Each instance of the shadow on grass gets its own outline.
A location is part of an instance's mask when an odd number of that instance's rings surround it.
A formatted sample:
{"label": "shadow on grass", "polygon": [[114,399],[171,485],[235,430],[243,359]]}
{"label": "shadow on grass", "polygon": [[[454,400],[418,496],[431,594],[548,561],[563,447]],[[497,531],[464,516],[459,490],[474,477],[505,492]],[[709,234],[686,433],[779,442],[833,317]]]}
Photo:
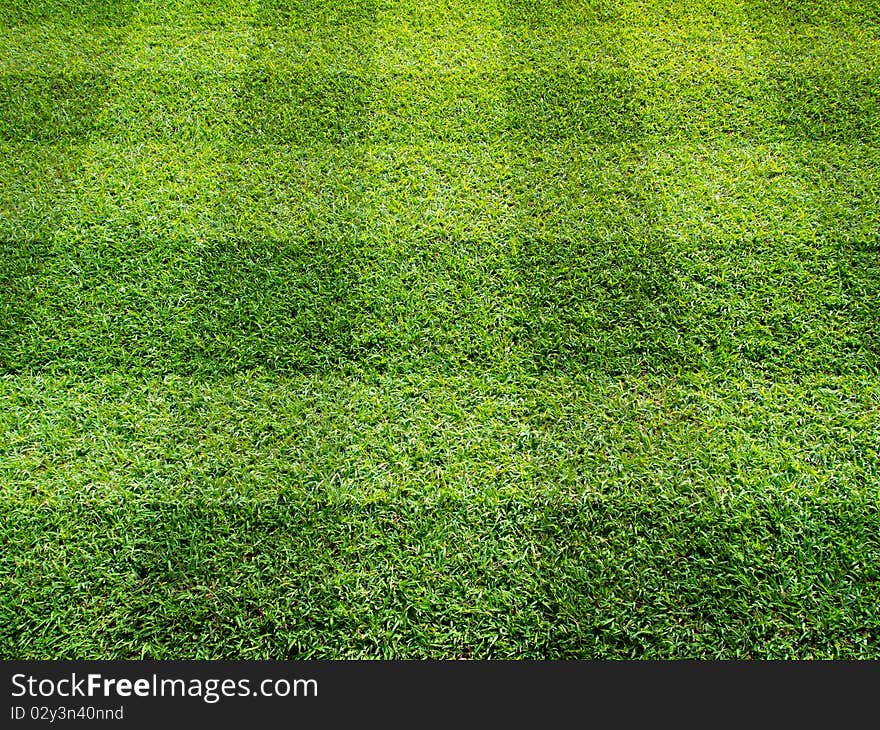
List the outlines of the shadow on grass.
{"label": "shadow on grass", "polygon": [[0,0],[0,25],[11,26],[32,23],[55,23],[71,25],[100,26],[124,26],[137,10],[140,3],[136,0],[48,0],[41,0],[37,3],[26,0]]}
{"label": "shadow on grass", "polygon": [[695,367],[700,363],[704,344],[699,341],[700,326],[689,317],[685,296],[660,242],[647,240],[604,245],[596,241],[579,243],[558,239],[527,240],[521,246],[518,261],[522,288],[526,295],[519,331],[520,343],[538,370],[599,369],[609,374],[646,371],[664,371]]}
{"label": "shadow on grass", "polygon": [[834,74],[830,73],[793,71],[789,73],[778,73],[774,78],[777,97],[777,118],[787,134],[799,138],[815,140],[829,140],[849,143],[860,142],[876,144],[880,139],[880,79],[870,74]]}
{"label": "shadow on grass", "polygon": [[259,23],[273,26],[294,25],[339,25],[349,23],[368,23],[375,19],[376,14],[383,4],[377,0],[260,0],[256,21]]}
{"label": "shadow on grass", "polygon": [[199,250],[197,269],[190,284],[194,299],[184,359],[199,364],[198,369],[214,372],[230,372],[258,367],[282,371],[307,371],[331,367],[360,356],[354,350],[353,334],[366,312],[358,304],[359,269],[350,252],[335,242],[310,240],[298,242],[225,242],[212,244]]}
{"label": "shadow on grass", "polygon": [[364,139],[369,130],[369,81],[358,74],[341,71],[322,74],[314,74],[305,70],[291,72],[284,75],[256,69],[243,74],[237,82],[235,107],[236,119],[234,133],[239,142],[268,145],[275,144],[318,144],[323,143],[342,144],[356,142]]}
{"label": "shadow on grass", "polygon": [[12,242],[0,245],[5,256],[2,342],[3,366],[8,370],[69,371],[92,375],[119,369],[132,372],[225,374],[258,367],[288,373],[335,367],[342,361],[356,361],[364,355],[352,345],[352,332],[362,321],[364,309],[358,305],[358,268],[344,250],[325,242],[263,243],[227,241],[175,250],[143,243],[139,246],[80,245],[46,258],[48,247],[19,251]]}
{"label": "shadow on grass", "polygon": [[181,503],[67,504],[54,507],[11,507],[0,529],[7,586],[0,608],[0,656],[34,658],[212,657],[216,658],[395,657],[624,658],[876,656],[879,636],[873,619],[880,591],[877,505],[855,501],[794,501],[770,494],[737,504],[700,502],[687,495],[678,500],[551,502],[335,504],[319,501],[233,504]]}
{"label": "shadow on grass", "polygon": [[111,82],[107,76],[100,74],[71,75],[55,74],[45,76],[19,75],[0,76],[0,138],[10,140],[52,141],[57,139],[82,137],[93,133],[97,128],[99,117],[111,88]]}
{"label": "shadow on grass", "polygon": [[21,360],[27,347],[28,332],[32,324],[41,285],[41,276],[51,251],[50,246],[42,241],[28,241],[20,242],[0,240],[0,373],[14,370]]}
{"label": "shadow on grass", "polygon": [[880,6],[870,0],[857,0],[845,3],[834,3],[823,0],[748,0],[744,5],[744,9],[751,21],[760,27],[774,20],[789,27],[794,23],[819,24],[837,23],[841,24],[858,23],[874,24],[880,22]]}
{"label": "shadow on grass", "polygon": [[600,23],[612,22],[620,18],[621,14],[620,0],[592,0],[588,4],[577,0],[504,0],[504,20],[509,25],[520,25],[543,28],[553,24],[575,21],[579,23],[589,22]]}
{"label": "shadow on grass", "polygon": [[524,356],[538,369],[579,372],[586,368],[614,375],[659,372],[672,375],[708,367],[718,371],[746,369],[774,373],[877,371],[880,360],[880,340],[876,324],[880,319],[880,271],[877,265],[876,242],[863,248],[841,243],[838,252],[826,248],[819,262],[807,261],[803,253],[786,256],[780,251],[761,252],[768,259],[764,272],[744,268],[741,274],[708,282],[700,268],[693,265],[690,252],[664,248],[663,239],[648,232],[645,238],[613,245],[550,239],[529,240],[521,246],[518,263],[525,300],[517,330]]}
{"label": "shadow on grass", "polygon": [[636,80],[627,68],[554,67],[552,63],[543,66],[515,68],[509,73],[507,101],[510,110],[508,127],[513,136],[520,136],[532,143],[558,142],[565,140],[597,144],[623,141],[637,138],[644,132],[637,95]]}
{"label": "shadow on grass", "polygon": [[850,355],[847,362],[838,366],[843,373],[860,361],[867,361],[875,372],[880,371],[880,290],[880,231],[873,240],[844,246],[837,269],[842,293],[846,302],[847,317],[852,324],[852,333],[841,343],[841,349]]}

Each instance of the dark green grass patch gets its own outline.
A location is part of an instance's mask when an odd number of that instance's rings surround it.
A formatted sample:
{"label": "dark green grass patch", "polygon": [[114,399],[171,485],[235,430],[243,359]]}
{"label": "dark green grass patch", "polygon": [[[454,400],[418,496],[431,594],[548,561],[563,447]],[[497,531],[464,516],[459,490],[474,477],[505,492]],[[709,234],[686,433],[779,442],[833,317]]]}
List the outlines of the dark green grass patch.
{"label": "dark green grass patch", "polygon": [[821,0],[751,0],[743,5],[751,22],[759,28],[769,22],[775,23],[782,27],[793,24],[828,25],[837,26],[853,24],[877,25],[880,21],[880,10],[875,3],[862,0],[843,0],[832,2]]}
{"label": "dark green grass patch", "polygon": [[189,333],[180,362],[190,362],[199,370],[230,372],[255,368],[288,371],[299,371],[333,367],[363,356],[355,351],[355,330],[368,313],[360,309],[358,271],[354,251],[348,251],[331,241],[312,240],[288,243],[227,240],[200,248],[197,255],[198,269],[189,285],[194,298]]}
{"label": "dark green grass patch", "polygon": [[256,18],[257,22],[270,26],[284,25],[301,26],[330,26],[345,24],[358,24],[369,23],[386,4],[383,0],[259,0],[259,11]]}
{"label": "dark green grass patch", "polygon": [[869,502],[833,502],[756,497],[740,504],[590,499],[568,503],[514,502],[401,501],[364,506],[321,502],[213,504],[199,503],[72,504],[24,511],[9,504],[2,530],[2,571],[11,590],[2,610],[2,655],[28,657],[304,658],[308,657],[765,658],[871,656],[880,637],[874,615],[880,588],[877,506]]}
{"label": "dark green grass patch", "polygon": [[342,71],[326,73],[316,76],[303,70],[277,76],[268,71],[252,70],[238,80],[236,87],[236,131],[238,139],[243,143],[304,145],[327,143],[341,144],[352,143],[364,138],[369,128],[368,83],[361,75]]}
{"label": "dark green grass patch", "polygon": [[137,72],[127,75],[115,76],[99,73],[0,76],[0,138],[12,142],[65,142],[86,143],[91,137],[132,143],[165,140],[173,140],[183,143],[222,141],[232,123],[229,99],[233,83],[228,76],[202,73],[184,77]]}
{"label": "dark green grass patch", "polygon": [[540,367],[581,368],[600,363],[604,372],[677,371],[681,369],[755,369],[780,372],[830,369],[841,373],[860,366],[876,371],[877,265],[866,252],[877,248],[877,230],[873,161],[860,174],[857,159],[838,157],[814,168],[805,156],[817,153],[814,147],[756,148],[701,149],[683,157],[669,151],[651,150],[647,157],[626,148],[609,148],[594,153],[562,145],[520,160],[515,168],[513,188],[518,205],[515,268],[525,305],[517,312],[516,330],[525,358]]}
{"label": "dark green grass patch", "polygon": [[51,141],[59,139],[75,139],[89,135],[97,129],[111,83],[106,76],[99,74],[66,75],[56,74],[45,75],[0,75],[0,138],[12,141]]}
{"label": "dark green grass patch", "polygon": [[520,345],[538,368],[590,367],[600,362],[605,372],[620,373],[649,369],[670,370],[698,366],[712,354],[706,351],[712,344],[700,341],[699,320],[688,313],[688,297],[674,269],[673,255],[661,249],[662,243],[655,240],[624,242],[612,240],[595,241],[579,245],[563,241],[532,240],[522,243],[518,264],[521,286],[528,294],[528,304],[522,311]]}
{"label": "dark green grass patch", "polygon": [[40,24],[51,24],[57,26],[57,32],[63,33],[65,28],[83,28],[91,30],[99,30],[103,28],[127,28],[145,24],[185,25],[191,27],[208,27],[234,23],[250,22],[252,3],[248,0],[43,0],[29,3],[18,0],[0,0],[0,27],[14,27],[20,30]]}
{"label": "dark green grass patch", "polygon": [[779,103],[778,91],[771,81],[759,74],[746,72],[720,75],[712,72],[691,72],[684,76],[661,71],[649,75],[639,93],[639,98],[644,107],[643,118],[646,133],[656,134],[669,139],[685,139],[722,137],[747,141],[769,141],[785,138],[785,128],[767,117],[767,108]]}
{"label": "dark green grass patch", "polygon": [[1,0],[0,5],[0,26],[15,26],[24,24],[53,22],[62,25],[66,24],[90,26],[124,26],[138,9],[138,0],[41,0],[37,2],[25,2],[21,0]]}
{"label": "dark green grass patch", "polygon": [[643,132],[643,102],[638,91],[643,82],[632,68],[621,35],[598,24],[587,30],[574,23],[551,25],[540,34],[509,19],[506,30],[508,66],[505,70],[505,104],[508,110],[508,133],[512,145],[527,147],[570,140],[581,144],[598,145],[637,139]]}
{"label": "dark green grass patch", "polygon": [[794,71],[777,77],[776,84],[778,91],[779,119],[787,133],[812,139],[830,139],[849,142],[870,142],[877,143],[880,138],[880,78],[873,74],[831,74],[827,73]]}
{"label": "dark green grass patch", "polygon": [[[817,260],[803,251],[780,257],[776,266],[758,271],[744,268],[740,277],[728,280],[714,277],[690,251],[653,236],[635,241],[598,240],[577,245],[566,241],[528,240],[520,247],[519,270],[521,290],[528,294],[516,337],[527,359],[540,369],[575,369],[600,367],[605,373],[668,372],[706,368],[725,370],[755,369],[770,372],[796,372],[826,370],[842,373],[859,366],[875,372],[880,361],[875,323],[880,313],[877,302],[879,269],[872,255],[829,247]],[[768,243],[757,240],[749,242],[753,248],[764,248]],[[812,291],[809,301],[802,292],[809,287]]]}
{"label": "dark green grass patch", "polygon": [[[30,325],[33,317],[33,293],[39,282],[42,268],[49,255],[49,247],[44,243],[17,243],[6,241],[0,243],[0,285],[5,295],[0,300],[0,351],[8,355]],[[13,363],[0,357],[0,367],[9,368]]]}
{"label": "dark green grass patch", "polygon": [[[3,247],[12,264],[3,302],[12,317],[0,340],[0,362],[7,372],[65,363],[64,368],[86,371],[119,368],[133,371],[196,372],[234,372],[258,367],[284,371],[308,371],[353,359],[351,330],[360,315],[345,303],[354,291],[356,270],[333,246],[320,242],[284,245],[248,242],[209,244],[176,250],[142,241],[137,248],[119,249],[112,245],[82,246],[62,254],[45,246],[9,242]],[[42,272],[26,268],[39,257]]]}
{"label": "dark green grass patch", "polygon": [[511,110],[510,131],[537,143],[570,139],[596,144],[621,141],[637,137],[642,129],[636,91],[636,80],[627,69],[575,68],[544,68],[535,72],[530,69],[512,72],[508,81],[509,87],[507,102]]}
{"label": "dark green grass patch", "polygon": [[130,245],[124,250],[110,244],[83,246],[61,252],[44,244],[9,241],[2,248],[18,257],[41,255],[41,272],[23,276],[21,271],[13,273],[14,287],[4,292],[4,304],[10,308],[14,299],[19,314],[16,328],[5,328],[0,346],[0,363],[7,372],[54,362],[85,371],[103,367],[151,368],[180,359],[168,359],[180,350],[180,330],[185,299],[177,288],[181,279],[180,258],[172,252],[142,244],[138,250]]}
{"label": "dark green grass patch", "polygon": [[616,0],[597,0],[590,2],[578,0],[505,0],[503,4],[505,22],[511,25],[518,26],[545,28],[549,25],[561,25],[575,21],[591,24],[606,23],[621,19],[622,4]]}

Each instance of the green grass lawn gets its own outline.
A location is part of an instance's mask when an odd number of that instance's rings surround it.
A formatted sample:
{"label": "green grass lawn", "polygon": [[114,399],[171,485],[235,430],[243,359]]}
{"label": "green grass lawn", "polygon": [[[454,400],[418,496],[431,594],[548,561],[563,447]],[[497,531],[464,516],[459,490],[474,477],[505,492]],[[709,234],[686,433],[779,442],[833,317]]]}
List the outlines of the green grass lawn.
{"label": "green grass lawn", "polygon": [[0,658],[497,658],[880,657],[880,4],[862,0],[0,0]]}

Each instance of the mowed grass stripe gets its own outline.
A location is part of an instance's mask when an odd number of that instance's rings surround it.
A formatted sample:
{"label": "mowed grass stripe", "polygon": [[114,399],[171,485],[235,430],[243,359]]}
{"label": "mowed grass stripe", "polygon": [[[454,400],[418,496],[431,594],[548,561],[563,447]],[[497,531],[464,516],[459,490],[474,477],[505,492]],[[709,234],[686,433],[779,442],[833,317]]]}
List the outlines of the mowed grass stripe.
{"label": "mowed grass stripe", "polygon": [[137,11],[138,5],[137,0],[115,0],[111,3],[104,0],[45,0],[39,2],[24,2],[20,0],[3,0],[0,4],[0,25],[7,27],[45,23],[65,23],[89,27],[125,26]]}
{"label": "mowed grass stripe", "polygon": [[52,24],[93,28],[111,27],[126,24],[168,24],[195,27],[225,27],[236,23],[267,27],[286,26],[320,28],[356,23],[382,12],[407,21],[422,22],[447,21],[451,18],[494,15],[514,19],[519,23],[545,28],[548,24],[563,25],[575,23],[625,25],[641,24],[656,25],[664,22],[709,23],[734,26],[743,24],[754,30],[795,25],[834,29],[842,26],[873,27],[880,25],[880,10],[870,1],[832,2],[816,0],[795,3],[790,0],[749,0],[733,3],[723,0],[577,0],[507,0],[499,4],[437,1],[428,3],[412,0],[389,2],[373,0],[178,0],[120,0],[106,1],[42,0],[38,3],[29,3],[24,0],[3,0],[0,4],[0,27],[17,27]]}
{"label": "mowed grass stripe", "polygon": [[16,29],[29,29],[35,26],[50,26],[83,28],[92,31],[116,27],[131,27],[162,24],[201,28],[221,27],[238,24],[252,24],[256,16],[257,0],[84,0],[42,0],[30,3],[23,0],[1,0],[0,5],[0,27]]}
{"label": "mowed grass stripe", "polygon": [[165,377],[142,380],[116,375],[99,378],[20,376],[0,380],[0,481],[3,498],[33,505],[84,500],[101,502],[208,499],[240,501],[312,498],[363,502],[432,499],[444,496],[477,501],[605,498],[620,499],[686,498],[730,505],[771,494],[840,500],[876,498],[880,441],[880,396],[875,380],[848,376],[808,376],[799,381],[727,380],[698,375],[678,379],[569,376],[493,376],[480,369],[444,377],[416,373],[360,379],[247,375],[218,379]]}
{"label": "mowed grass stripe", "polygon": [[319,500],[207,503],[203,501],[66,505],[33,509],[6,504],[0,537],[5,546],[0,565],[9,586],[0,612],[3,655],[33,658],[474,658],[856,658],[873,656],[877,647],[878,545],[876,500],[797,500],[776,495],[757,495],[737,508],[687,499],[641,501],[588,499],[575,504],[516,500],[490,504],[449,500],[333,505]]}
{"label": "mowed grass stripe", "polygon": [[[879,142],[880,72],[875,34],[857,27],[830,38],[798,27],[764,35],[721,27],[696,27],[683,36],[675,27],[572,28],[552,26],[540,35],[527,25],[501,25],[492,18],[472,20],[427,34],[421,25],[402,26],[391,17],[343,27],[316,42],[312,31],[282,26],[273,30],[232,28],[216,32],[135,26],[114,55],[86,63],[61,49],[36,65],[29,61],[39,46],[12,45],[0,81],[0,136],[8,140],[51,140],[88,134],[133,143],[161,138],[216,143],[232,134],[236,145],[309,145],[321,141],[399,143],[450,141],[488,142],[507,139],[520,147],[570,139],[591,145],[642,138],[687,140],[694,136],[765,143],[804,139]],[[69,46],[81,44],[84,38],[75,35]]]}
{"label": "mowed grass stripe", "polygon": [[196,149],[181,158],[176,147],[127,148],[107,145],[80,152],[90,160],[71,170],[63,145],[25,162],[17,155],[3,175],[19,180],[23,163],[58,187],[48,195],[12,185],[4,236],[5,317],[0,358],[7,372],[33,370],[86,372],[227,373],[256,368],[292,373],[338,369],[365,372],[425,367],[451,371],[470,363],[498,369],[587,369],[611,373],[676,372],[685,370],[877,372],[877,151],[836,146],[700,147],[606,147],[596,151],[568,144],[516,154],[507,146],[413,148],[328,145],[311,150],[246,152],[233,159],[226,150]]}

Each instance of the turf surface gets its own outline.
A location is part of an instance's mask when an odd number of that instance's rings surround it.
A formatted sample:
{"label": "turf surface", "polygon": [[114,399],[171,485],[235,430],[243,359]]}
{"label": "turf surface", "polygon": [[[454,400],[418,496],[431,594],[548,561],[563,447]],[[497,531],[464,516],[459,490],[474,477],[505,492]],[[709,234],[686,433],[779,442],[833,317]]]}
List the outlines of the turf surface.
{"label": "turf surface", "polygon": [[419,0],[0,1],[0,656],[36,658],[649,657],[880,657],[880,9],[869,0],[569,0]]}

